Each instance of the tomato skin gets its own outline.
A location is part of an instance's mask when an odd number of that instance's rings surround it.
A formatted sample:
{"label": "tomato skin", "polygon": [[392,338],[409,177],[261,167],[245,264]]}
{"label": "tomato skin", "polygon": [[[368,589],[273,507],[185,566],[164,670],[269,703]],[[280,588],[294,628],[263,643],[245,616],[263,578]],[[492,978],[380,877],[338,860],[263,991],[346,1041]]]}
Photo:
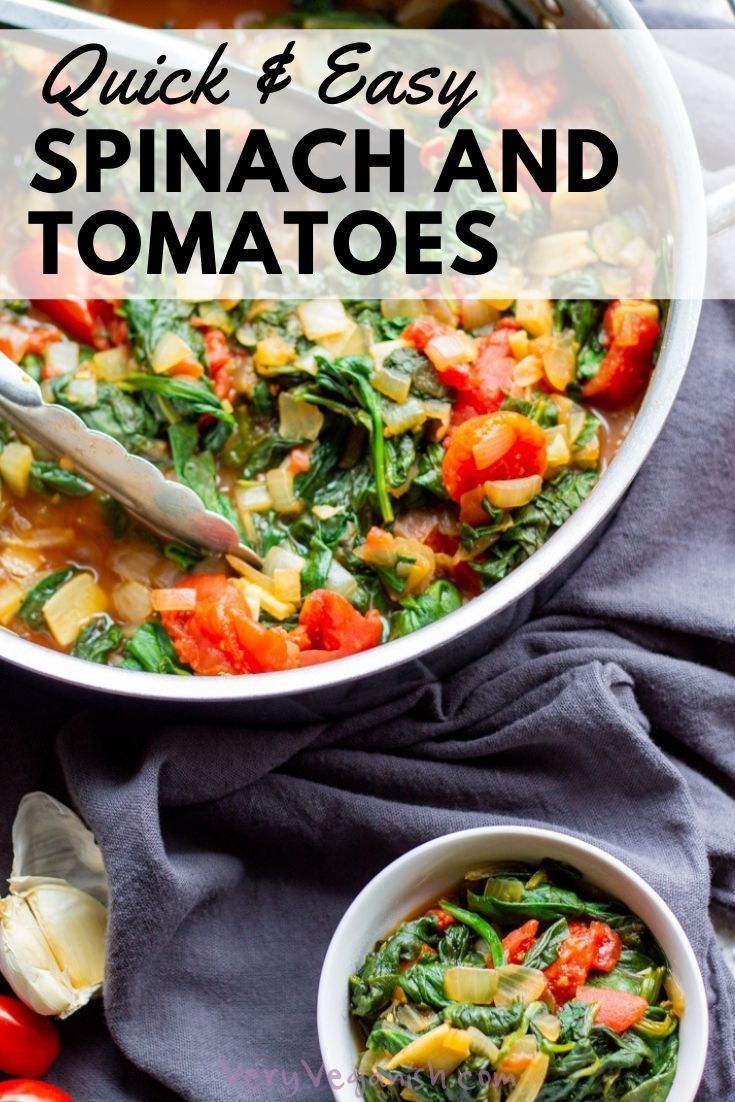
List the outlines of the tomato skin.
{"label": "tomato skin", "polygon": [[327,590],[315,590],[306,597],[299,616],[299,626],[305,630],[308,644],[301,652],[301,666],[308,666],[358,653],[378,645],[382,638],[382,620],[377,610],[371,609],[363,616],[343,595]]}
{"label": "tomato skin", "polygon": [[34,1012],[19,1000],[8,996],[0,996],[0,1071],[9,1075],[35,1077],[45,1075],[60,1053],[60,1042],[56,1028],[50,1020]]}
{"label": "tomato skin", "polygon": [[[653,355],[660,332],[660,325],[654,318],[643,314],[631,314],[629,308],[618,302],[613,302],[605,311],[603,326],[609,342],[608,350],[595,376],[584,385],[581,392],[584,398],[606,408],[617,409],[630,404],[638,397],[649,381],[654,366]],[[626,310],[626,333],[614,337],[615,315],[622,305]]]}
{"label": "tomato skin", "polygon": [[[510,411],[499,411],[472,418],[459,425],[453,433],[443,462],[442,477],[444,485],[451,498],[458,502],[462,496],[488,480],[509,480],[543,473],[546,467],[546,435],[538,424],[521,414]],[[472,450],[499,429],[511,430],[513,441],[504,453],[490,465],[478,468]]]}
{"label": "tomato skin", "polygon": [[54,1085],[41,1081],[26,1079],[14,1079],[0,1082],[0,1098],[6,1102],[74,1102],[73,1098],[67,1093]]}
{"label": "tomato skin", "polygon": [[577,999],[585,1002],[597,1004],[598,1008],[594,1021],[595,1025],[608,1027],[617,1033],[623,1033],[641,1020],[648,1009],[648,1002],[641,997],[627,992],[603,988],[580,986],[574,994]]}
{"label": "tomato skin", "polygon": [[197,605],[194,611],[162,612],[161,618],[181,661],[199,673],[211,675],[268,672],[292,668],[298,665],[298,649],[282,628],[264,626],[253,619],[246,602],[236,583],[224,575],[194,575],[179,582],[175,588],[196,589]]}
{"label": "tomato skin", "polygon": [[539,924],[538,920],[532,919],[519,928],[508,933],[502,940],[503,949],[508,963],[519,964],[524,960],[526,955],[536,940]]}

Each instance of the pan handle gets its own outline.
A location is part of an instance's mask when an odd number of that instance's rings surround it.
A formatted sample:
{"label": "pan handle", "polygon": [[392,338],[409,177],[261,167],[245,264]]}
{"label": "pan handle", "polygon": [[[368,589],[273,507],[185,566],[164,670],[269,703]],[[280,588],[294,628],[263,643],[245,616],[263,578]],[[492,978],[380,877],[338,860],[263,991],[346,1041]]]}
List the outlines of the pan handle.
{"label": "pan handle", "polygon": [[735,224],[735,179],[706,196],[706,207],[708,234],[712,236]]}

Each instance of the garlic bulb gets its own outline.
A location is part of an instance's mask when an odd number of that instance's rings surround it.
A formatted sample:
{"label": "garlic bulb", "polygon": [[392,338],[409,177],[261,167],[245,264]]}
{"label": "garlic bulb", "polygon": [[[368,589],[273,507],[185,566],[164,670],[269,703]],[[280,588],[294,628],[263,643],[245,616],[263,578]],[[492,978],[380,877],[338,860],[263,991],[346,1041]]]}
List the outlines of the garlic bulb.
{"label": "garlic bulb", "polygon": [[44,793],[32,793],[22,799],[13,828],[14,858],[9,895],[0,901],[0,970],[19,998],[40,1014],[67,1018],[102,990],[107,919],[107,879],[101,853],[91,833],[73,812]]}

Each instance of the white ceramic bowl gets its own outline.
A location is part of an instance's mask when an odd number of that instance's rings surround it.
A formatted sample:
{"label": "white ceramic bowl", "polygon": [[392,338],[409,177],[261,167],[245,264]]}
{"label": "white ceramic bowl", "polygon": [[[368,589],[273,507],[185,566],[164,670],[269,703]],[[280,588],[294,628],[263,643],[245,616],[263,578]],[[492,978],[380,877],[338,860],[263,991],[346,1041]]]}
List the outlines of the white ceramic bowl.
{"label": "white ceramic bowl", "polygon": [[338,926],[325,957],[318,996],[318,1032],[325,1071],[337,1102],[356,1099],[356,1083],[348,1081],[358,1059],[356,1036],[348,1014],[348,980],[377,941],[391,933],[405,918],[438,898],[461,879],[467,869],[482,862],[507,859],[534,862],[546,857],[569,863],[609,896],[619,899],[646,923],[668,958],[673,973],[685,994],[686,1010],[681,1023],[680,1050],[677,1073],[667,1102],[694,1102],[703,1071],[708,1041],[708,1009],[704,986],[697,961],[681,925],[659,895],[630,868],[598,848],[553,830],[509,827],[483,827],[442,836],[409,851],[378,874],[355,899]]}

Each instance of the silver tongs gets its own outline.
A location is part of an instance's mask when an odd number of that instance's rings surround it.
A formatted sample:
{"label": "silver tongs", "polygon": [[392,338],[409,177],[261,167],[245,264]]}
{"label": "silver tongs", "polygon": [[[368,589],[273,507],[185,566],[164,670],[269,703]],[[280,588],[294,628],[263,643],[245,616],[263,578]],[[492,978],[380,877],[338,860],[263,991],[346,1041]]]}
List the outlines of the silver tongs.
{"label": "silver tongs", "polygon": [[0,413],[17,431],[35,441],[54,455],[67,458],[76,470],[94,485],[114,498],[140,523],[160,536],[191,548],[222,554],[234,554],[255,566],[262,565],[259,556],[242,541],[237,528],[224,517],[209,510],[190,488],[166,478],[158,468],[144,458],[130,454],[118,441],[108,435],[89,429],[78,415],[63,406],[44,402],[41,390],[37,383],[6,356],[0,352]]}

